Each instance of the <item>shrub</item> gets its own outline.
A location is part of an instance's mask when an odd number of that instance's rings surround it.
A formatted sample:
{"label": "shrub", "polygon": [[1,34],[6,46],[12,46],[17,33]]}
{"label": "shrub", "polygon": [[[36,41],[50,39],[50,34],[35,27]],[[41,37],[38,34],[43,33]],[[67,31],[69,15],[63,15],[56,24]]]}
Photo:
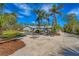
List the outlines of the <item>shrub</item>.
{"label": "shrub", "polygon": [[54,33],[56,32],[56,29],[52,28],[51,32]]}
{"label": "shrub", "polygon": [[52,27],[52,32],[54,32],[54,33],[58,31],[58,30],[62,30],[63,32],[63,28],[58,24],[53,28]]}
{"label": "shrub", "polygon": [[40,33],[40,30],[36,30],[35,33]]}
{"label": "shrub", "polygon": [[21,33],[17,31],[13,30],[6,30],[8,31],[3,31],[2,36],[2,38],[6,38],[10,39],[21,35]]}
{"label": "shrub", "polygon": [[79,34],[79,28],[76,28],[76,33]]}
{"label": "shrub", "polygon": [[62,30],[62,28],[59,24],[57,25],[56,26],[56,30]]}
{"label": "shrub", "polygon": [[64,29],[65,31],[66,32],[71,33],[72,31],[72,29],[68,28]]}

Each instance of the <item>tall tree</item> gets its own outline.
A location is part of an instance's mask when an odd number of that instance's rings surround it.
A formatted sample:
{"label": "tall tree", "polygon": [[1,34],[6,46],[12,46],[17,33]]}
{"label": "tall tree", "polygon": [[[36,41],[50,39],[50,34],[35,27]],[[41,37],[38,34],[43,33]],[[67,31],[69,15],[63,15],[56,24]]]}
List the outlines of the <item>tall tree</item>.
{"label": "tall tree", "polygon": [[13,13],[7,14],[9,13],[5,13],[3,16],[3,13],[1,17],[0,15],[1,19],[0,22],[1,20],[1,27],[3,30],[10,29],[14,29],[15,27],[14,26],[16,23],[16,15]]}
{"label": "tall tree", "polygon": [[75,32],[76,25],[77,27],[78,22],[76,14],[72,13],[73,14],[69,14],[65,16],[64,20],[68,25],[69,23],[69,25],[65,27],[71,28],[71,32],[75,33],[73,32]]}
{"label": "tall tree", "polygon": [[0,3],[0,13],[1,15],[4,11],[4,8],[5,4],[4,3]]}
{"label": "tall tree", "polygon": [[56,6],[58,5],[54,4],[53,5],[51,9],[50,10],[52,16],[53,14],[54,19],[53,17],[52,24],[54,30],[57,24],[57,21],[56,14],[61,15],[62,13],[61,14],[60,9],[64,8],[63,7],[63,5]]}
{"label": "tall tree", "polygon": [[47,24],[50,25],[50,23],[48,22],[50,22],[49,18],[50,14],[46,13],[45,14],[44,16],[47,21]]}
{"label": "tall tree", "polygon": [[4,4],[2,3],[0,3],[0,35],[2,32],[2,26],[3,20],[4,14],[3,16],[4,8]]}
{"label": "tall tree", "polygon": [[33,11],[36,13],[37,17],[36,21],[37,21],[38,23],[39,29],[42,21],[43,18],[44,20],[44,16],[45,12],[44,10],[40,10],[38,9]]}

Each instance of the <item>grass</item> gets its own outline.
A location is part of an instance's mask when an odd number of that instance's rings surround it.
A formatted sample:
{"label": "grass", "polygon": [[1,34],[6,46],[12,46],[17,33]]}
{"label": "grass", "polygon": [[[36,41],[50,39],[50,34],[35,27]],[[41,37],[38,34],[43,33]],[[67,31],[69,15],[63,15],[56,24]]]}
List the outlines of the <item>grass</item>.
{"label": "grass", "polygon": [[19,36],[23,35],[18,31],[12,30],[5,30],[7,31],[3,31],[1,37],[4,38],[9,39],[14,38],[18,36]]}

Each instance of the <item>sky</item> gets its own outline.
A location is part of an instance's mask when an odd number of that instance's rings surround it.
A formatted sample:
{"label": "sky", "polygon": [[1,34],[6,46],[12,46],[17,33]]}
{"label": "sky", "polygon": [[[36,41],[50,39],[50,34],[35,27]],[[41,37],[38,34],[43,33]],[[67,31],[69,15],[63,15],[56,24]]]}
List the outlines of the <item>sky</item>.
{"label": "sky", "polygon": [[[37,17],[37,15],[32,11],[35,9],[37,9],[46,10],[44,11],[49,12],[49,8],[50,10],[51,8],[53,4],[54,3],[48,3],[50,4],[46,3],[34,3],[36,4],[32,3],[6,3],[5,6],[4,11],[5,13],[9,13],[16,12],[17,16],[17,22],[23,24],[23,23],[30,24],[34,23],[35,25],[35,21]],[[73,3],[63,3],[62,5],[64,6],[63,9],[59,10],[63,13],[60,17],[60,15],[57,15],[58,24],[61,24],[59,25],[64,26],[65,22],[62,21],[63,16],[65,16],[67,14],[75,13],[79,19],[78,15],[79,17],[79,4],[75,3],[77,4]],[[50,20],[50,24],[52,24],[52,21],[53,17],[51,16],[49,18]],[[61,3],[56,3],[58,7]],[[44,23],[46,23],[45,19],[43,22]]]}

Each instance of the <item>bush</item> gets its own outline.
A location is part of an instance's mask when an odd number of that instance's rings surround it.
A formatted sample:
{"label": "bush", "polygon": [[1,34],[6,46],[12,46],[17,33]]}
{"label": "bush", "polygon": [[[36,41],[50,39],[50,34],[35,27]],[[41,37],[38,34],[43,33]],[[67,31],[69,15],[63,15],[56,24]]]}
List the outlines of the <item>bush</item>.
{"label": "bush", "polygon": [[17,31],[13,30],[6,30],[8,31],[3,31],[2,36],[2,38],[6,38],[10,39],[21,35],[21,33]]}
{"label": "bush", "polygon": [[51,32],[54,33],[56,32],[56,29],[52,28]]}
{"label": "bush", "polygon": [[52,32],[56,33],[58,30],[63,30],[63,29],[58,23],[53,29],[52,27]]}
{"label": "bush", "polygon": [[77,34],[79,34],[79,28],[77,28],[76,31]]}
{"label": "bush", "polygon": [[36,30],[35,33],[40,33],[40,30]]}
{"label": "bush", "polygon": [[69,28],[65,28],[64,31],[68,33],[71,33],[72,31],[73,30]]}
{"label": "bush", "polygon": [[56,26],[56,30],[63,30],[61,26],[59,24],[57,25]]}
{"label": "bush", "polygon": [[40,29],[37,29],[36,31],[35,29],[35,33],[40,33],[44,31]]}

